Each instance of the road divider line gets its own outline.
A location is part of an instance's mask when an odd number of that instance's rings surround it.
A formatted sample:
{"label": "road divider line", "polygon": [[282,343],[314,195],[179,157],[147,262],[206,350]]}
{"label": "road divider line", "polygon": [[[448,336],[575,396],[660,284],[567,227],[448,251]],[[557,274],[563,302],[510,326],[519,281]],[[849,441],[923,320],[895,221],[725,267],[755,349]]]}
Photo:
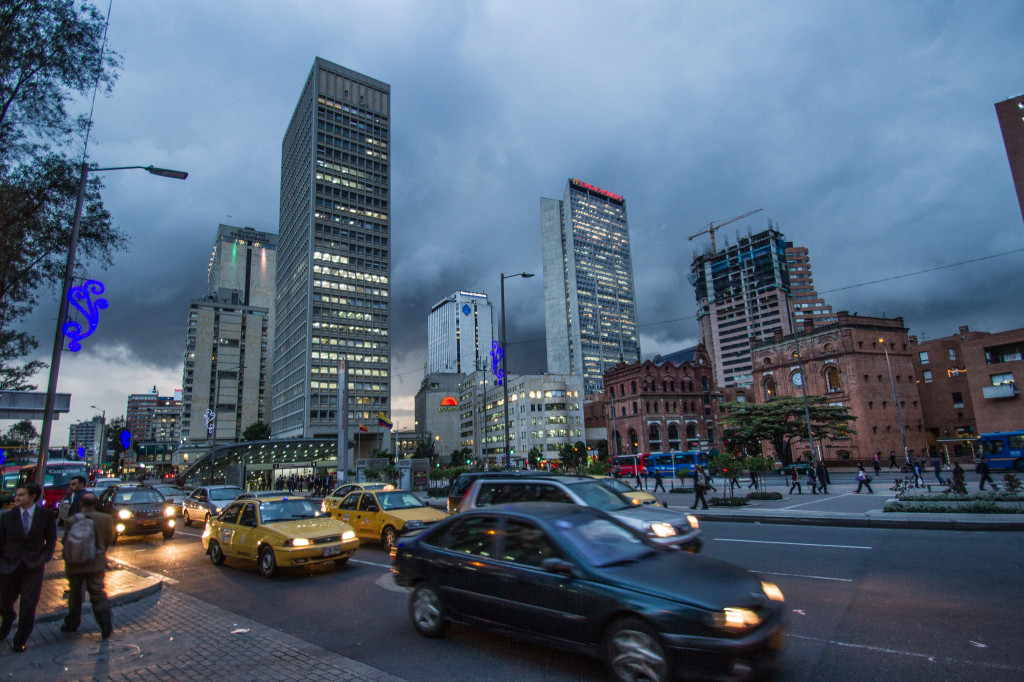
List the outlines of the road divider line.
{"label": "road divider line", "polygon": [[389,569],[391,568],[390,564],[381,564],[373,562],[356,559],[350,559],[350,562],[383,568]]}
{"label": "road divider line", "polygon": [[738,539],[714,538],[714,542],[736,542],[781,545],[800,546],[826,548],[836,548],[849,549],[870,550],[874,548],[867,546],[854,546],[844,545],[822,544],[803,543],[795,542],[773,541]]}
{"label": "road divider line", "polygon": [[803,503],[781,507],[778,509],[794,509],[796,508],[827,501],[833,501],[842,497],[851,495],[854,493],[847,493],[836,495],[831,495],[824,493],[820,493],[823,497],[822,499],[818,499]]}
{"label": "road divider line", "polygon": [[798,574],[763,571],[755,569],[751,569],[754,573],[766,575],[771,575],[793,577],[831,581],[852,582],[852,579],[847,579],[831,577],[818,576]]}
{"label": "road divider line", "polygon": [[108,561],[117,565],[122,568],[131,570],[142,575],[155,577],[168,584],[173,585],[179,584],[179,581],[162,574],[150,571],[133,565],[119,559],[108,558]]}
{"label": "road divider line", "polygon": [[967,665],[1014,672],[1024,672],[1024,667],[978,661],[969,661],[948,657],[899,650],[871,645],[850,643],[805,636],[789,634],[790,638],[827,644],[835,646],[865,650],[879,653],[916,658],[921,658],[935,663]]}
{"label": "road divider line", "polygon": [[185,535],[187,536],[201,538],[202,536],[203,535],[179,530],[178,530],[175,534]]}

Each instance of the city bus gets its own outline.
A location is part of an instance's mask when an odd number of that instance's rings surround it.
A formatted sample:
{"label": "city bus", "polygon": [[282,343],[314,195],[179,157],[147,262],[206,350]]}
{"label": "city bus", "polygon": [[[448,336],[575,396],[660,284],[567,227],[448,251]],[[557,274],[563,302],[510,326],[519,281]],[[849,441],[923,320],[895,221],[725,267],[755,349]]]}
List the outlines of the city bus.
{"label": "city bus", "polygon": [[632,478],[636,478],[638,474],[642,476],[647,464],[649,453],[636,454],[618,455],[612,459],[611,476],[618,478],[627,477]]}
{"label": "city bus", "polygon": [[4,464],[0,472],[1,479],[0,480],[0,508],[8,504],[12,503],[19,476],[20,469],[22,468],[22,464]]}
{"label": "city bus", "polygon": [[648,471],[652,475],[657,471],[664,478],[676,478],[693,475],[697,463],[707,467],[709,460],[708,453],[701,451],[689,451],[674,453],[652,453],[647,462]]}
{"label": "city bus", "polygon": [[[76,476],[81,476],[88,481],[88,468],[85,462],[57,459],[47,460],[43,486],[43,505],[55,509],[68,490],[71,479]],[[23,485],[34,480],[37,466],[33,464],[21,468],[17,485]]]}
{"label": "city bus", "polygon": [[1024,472],[1024,431],[1013,431],[1009,432],[997,432],[980,435],[981,453],[986,456],[991,470],[997,470],[1014,469],[1019,472]]}

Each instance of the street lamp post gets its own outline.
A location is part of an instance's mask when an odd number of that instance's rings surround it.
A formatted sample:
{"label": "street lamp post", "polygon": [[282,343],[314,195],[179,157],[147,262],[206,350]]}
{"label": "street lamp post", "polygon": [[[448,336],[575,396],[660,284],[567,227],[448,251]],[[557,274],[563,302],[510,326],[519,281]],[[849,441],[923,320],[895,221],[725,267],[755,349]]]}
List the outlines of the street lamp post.
{"label": "street lamp post", "polygon": [[505,309],[504,280],[516,277],[531,278],[535,274],[522,272],[506,276],[501,272],[501,305],[502,311],[501,342],[502,356],[501,360],[503,375],[502,379],[504,416],[504,435],[505,463],[506,469],[511,469],[511,455],[509,447],[509,424],[507,354],[506,319]]}
{"label": "street lamp post", "polygon": [[98,168],[90,168],[87,162],[82,160],[80,180],[65,272],[50,367],[47,392],[44,409],[44,417],[40,439],[40,450],[36,472],[36,482],[43,486],[53,418],[54,405],[63,343],[63,329],[69,306],[69,292],[72,286],[75,261],[88,178],[88,174],[94,172],[131,169],[141,169],[158,176],[184,180],[189,176],[187,172],[164,169],[151,166],[133,166]]}
{"label": "street lamp post", "polygon": [[[792,327],[795,346],[794,356],[798,362],[800,378],[800,384],[802,392],[808,435],[809,446],[811,453],[811,458],[813,461],[815,452],[814,447],[806,384],[807,378],[802,360],[802,354],[800,350],[799,337],[795,315],[790,305],[789,298],[787,295],[787,309],[789,313]],[[818,456],[819,462],[822,458],[820,452]]]}
{"label": "street lamp post", "polygon": [[908,452],[905,430],[902,420],[899,400],[897,395],[892,367],[887,347],[885,345],[885,339],[880,337],[877,341],[882,344],[886,359],[895,406],[897,413],[905,458],[908,458]]}
{"label": "street lamp post", "polygon": [[100,442],[100,449],[97,455],[96,468],[98,469],[102,469],[104,457],[106,453],[105,428],[105,410],[94,405],[89,406],[94,409],[101,409],[102,415],[101,421]]}

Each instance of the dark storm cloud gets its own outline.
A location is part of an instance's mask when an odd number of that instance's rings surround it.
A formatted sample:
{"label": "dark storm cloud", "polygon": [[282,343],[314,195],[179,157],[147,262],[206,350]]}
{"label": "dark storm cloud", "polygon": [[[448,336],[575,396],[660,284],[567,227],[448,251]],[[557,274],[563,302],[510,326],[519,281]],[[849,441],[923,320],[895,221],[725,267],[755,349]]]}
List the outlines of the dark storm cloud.
{"label": "dark storm cloud", "polygon": [[[762,207],[764,211],[720,230],[719,244],[773,221],[791,242],[809,247],[816,285],[836,309],[904,317],[912,332],[944,337],[962,324],[993,331],[1021,326],[1019,254],[852,289],[847,287],[1022,247],[1022,226],[992,104],[1022,90],[1024,8],[1017,2],[987,3],[984,8],[935,2],[838,4],[809,2],[764,3],[452,2],[141,3],[114,1],[110,42],[125,57],[125,69],[112,97],[98,102],[90,158],[102,165],[156,164],[190,171],[184,184],[131,172],[109,173],[104,201],[133,244],[105,276],[112,301],[88,361],[78,360],[60,376],[85,405],[108,399],[107,413],[123,413],[125,395],[157,385],[163,394],[179,386],[187,300],[203,296],[209,255],[219,222],[277,232],[281,139],[315,55],[387,82],[392,86],[392,305],[393,413],[402,427],[411,427],[412,396],[422,377],[430,305],[458,289],[486,292],[498,310],[499,273],[534,272],[537,278],[507,281],[510,371],[542,371],[545,367],[543,293],[539,225],[539,197],[561,198],[568,177],[577,177],[625,196],[628,204],[642,349],[647,357],[696,343],[695,300],[686,276],[693,255],[709,238],[686,239],[707,225]],[[54,312],[42,305],[33,324],[47,356]],[[117,387],[87,375],[103,372],[104,362],[117,365]]]}

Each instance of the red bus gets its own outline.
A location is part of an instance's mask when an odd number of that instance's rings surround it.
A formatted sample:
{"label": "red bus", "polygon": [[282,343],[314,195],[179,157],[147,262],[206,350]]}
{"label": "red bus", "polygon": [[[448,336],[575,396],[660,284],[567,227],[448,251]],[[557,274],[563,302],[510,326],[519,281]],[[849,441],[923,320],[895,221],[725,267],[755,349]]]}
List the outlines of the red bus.
{"label": "red bus", "polygon": [[619,455],[613,458],[611,464],[611,475],[617,478],[627,477],[636,478],[638,473],[642,476],[647,466],[647,460],[649,453]]}
{"label": "red bus", "polygon": [[[83,476],[88,482],[88,468],[86,462],[56,459],[47,460],[43,488],[43,505],[55,509],[68,490],[71,479],[76,476]],[[36,465],[31,465],[20,468],[18,485],[23,485],[35,479]]]}

